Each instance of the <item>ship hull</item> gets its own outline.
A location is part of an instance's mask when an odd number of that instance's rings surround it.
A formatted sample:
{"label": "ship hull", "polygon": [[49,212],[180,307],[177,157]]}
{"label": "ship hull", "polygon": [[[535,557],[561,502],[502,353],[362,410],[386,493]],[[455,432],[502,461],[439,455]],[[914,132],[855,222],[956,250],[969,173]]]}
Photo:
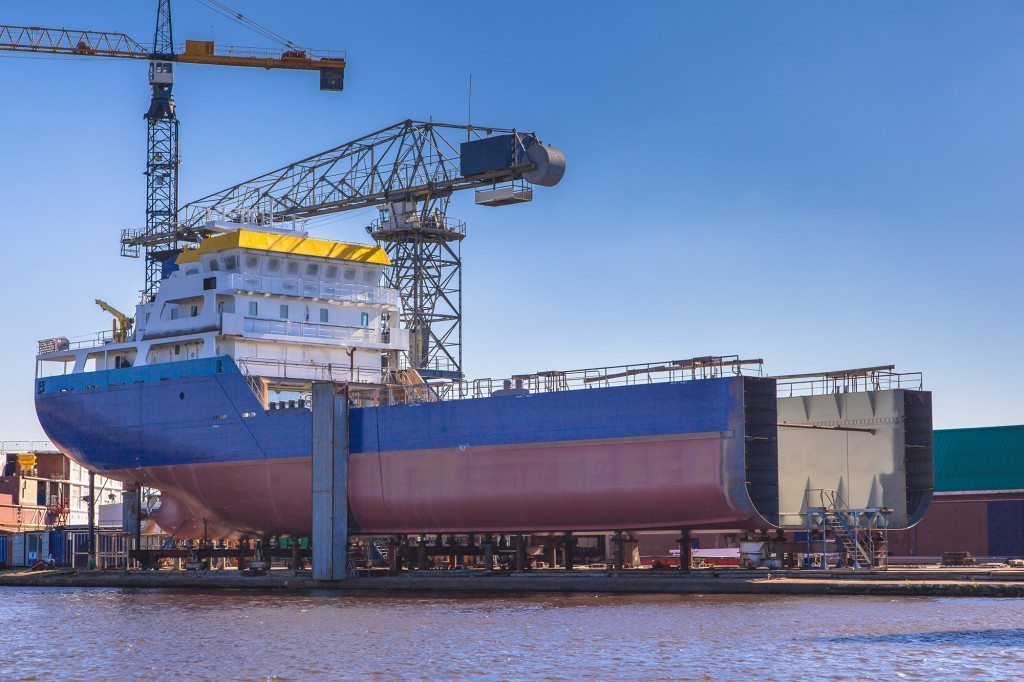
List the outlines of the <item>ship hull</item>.
{"label": "ship hull", "polygon": [[[735,377],[678,383],[610,388],[350,410],[349,504],[352,526],[364,533],[644,530],[653,529],[771,527],[771,506],[749,491],[750,471],[749,431],[775,425],[774,410],[749,410],[751,389],[771,397],[760,404],[774,406],[774,387],[763,380]],[[248,533],[309,535],[311,524],[311,412],[264,410],[229,357],[40,379],[35,402],[43,428],[58,447],[89,468],[122,481],[157,487],[163,494],[156,521],[176,538],[233,537]]]}

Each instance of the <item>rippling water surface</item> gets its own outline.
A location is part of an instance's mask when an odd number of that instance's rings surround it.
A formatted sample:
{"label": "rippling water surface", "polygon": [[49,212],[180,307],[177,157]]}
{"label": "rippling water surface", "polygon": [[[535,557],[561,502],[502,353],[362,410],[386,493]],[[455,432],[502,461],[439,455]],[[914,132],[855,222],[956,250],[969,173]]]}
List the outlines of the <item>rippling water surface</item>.
{"label": "rippling water surface", "polygon": [[1024,600],[831,597],[632,596],[584,595],[449,598],[320,593],[0,588],[0,679],[180,679],[289,679],[362,677],[435,678],[639,678],[738,679],[958,678],[1017,679],[1024,677]]}

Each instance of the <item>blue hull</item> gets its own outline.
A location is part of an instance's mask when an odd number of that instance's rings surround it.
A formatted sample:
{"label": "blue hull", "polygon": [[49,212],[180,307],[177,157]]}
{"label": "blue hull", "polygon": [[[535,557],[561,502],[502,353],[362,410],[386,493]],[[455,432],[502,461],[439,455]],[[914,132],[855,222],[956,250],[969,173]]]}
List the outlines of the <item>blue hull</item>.
{"label": "blue hull", "polygon": [[[57,446],[89,468],[125,480],[157,485],[180,500],[194,515],[207,509],[211,518],[218,515],[209,493],[200,491],[204,477],[235,476],[240,487],[248,487],[246,475],[262,482],[261,495],[276,498],[275,476],[280,482],[282,496],[309,495],[308,478],[312,423],[310,411],[265,411],[231,358],[222,357],[37,379],[36,408],[42,427]],[[774,428],[775,413],[758,415],[749,406],[751,386],[774,402],[774,383],[768,380],[734,377],[668,384],[643,385],[381,407],[353,408],[350,415],[350,448],[354,465],[371,456],[480,450],[530,448],[581,443],[614,444],[623,453],[643,439],[690,438],[712,434],[722,439],[722,495],[743,508],[749,517],[759,516],[748,494],[747,436],[751,418]],[[249,530],[296,530],[260,527],[275,522],[243,523],[236,515],[233,520]],[[264,499],[262,503],[286,507],[290,500]]]}

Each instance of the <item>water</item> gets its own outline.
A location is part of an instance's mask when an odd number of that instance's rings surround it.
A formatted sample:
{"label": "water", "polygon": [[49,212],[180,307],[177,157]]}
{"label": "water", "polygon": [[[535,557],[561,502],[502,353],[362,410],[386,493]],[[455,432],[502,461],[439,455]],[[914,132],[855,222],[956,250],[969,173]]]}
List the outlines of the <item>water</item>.
{"label": "water", "polygon": [[0,588],[0,679],[160,679],[457,678],[521,679],[526,678],[848,679],[947,678],[1019,679],[1024,676],[1024,601],[1004,599],[875,598],[853,597],[625,596],[592,595],[459,597],[453,598],[316,593],[30,588]]}

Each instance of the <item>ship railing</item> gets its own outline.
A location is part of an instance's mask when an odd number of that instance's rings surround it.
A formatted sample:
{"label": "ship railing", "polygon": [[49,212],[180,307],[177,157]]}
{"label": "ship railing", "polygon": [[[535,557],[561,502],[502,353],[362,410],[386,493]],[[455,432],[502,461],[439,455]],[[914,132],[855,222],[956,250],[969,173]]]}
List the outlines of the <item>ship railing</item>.
{"label": "ship railing", "polygon": [[[552,370],[513,375],[502,379],[489,378],[431,383],[426,400],[450,400],[556,392],[594,388],[661,383],[674,383],[693,380],[739,376],[763,376],[762,359],[744,359],[738,356],[705,356],[682,360],[571,370]],[[394,396],[395,402],[403,402],[402,398],[413,393],[406,387],[399,387]]]}
{"label": "ship railing", "polygon": [[778,397],[788,397],[861,392],[898,389],[923,390],[923,374],[919,372],[896,372],[893,365],[887,365],[813,374],[805,374],[776,376]]}
{"label": "ship railing", "polygon": [[[246,377],[255,381],[262,379],[290,379],[302,381],[329,381],[351,383],[381,384],[386,376],[386,371],[377,366],[355,366],[344,364],[309,362],[305,363],[268,358],[249,357],[247,358],[236,358],[236,363]],[[258,386],[250,381],[255,391]]]}
{"label": "ship railing", "polygon": [[367,327],[359,327],[311,323],[250,317],[245,316],[243,327],[244,332],[252,334],[269,334],[321,339],[327,339],[351,342],[374,343],[378,342],[379,333],[374,329]]}
{"label": "ship railing", "polygon": [[52,442],[45,440],[36,440],[20,441],[12,440],[10,441],[0,441],[0,455],[16,453],[49,452],[57,452],[57,449]]}
{"label": "ship railing", "polygon": [[103,346],[116,342],[110,329],[72,337],[57,337],[42,339],[37,342],[38,354],[43,355]]}
{"label": "ship railing", "polygon": [[227,276],[224,287],[231,290],[300,297],[394,307],[398,307],[399,297],[397,290],[382,287],[344,282],[326,282],[314,280],[236,273]]}

